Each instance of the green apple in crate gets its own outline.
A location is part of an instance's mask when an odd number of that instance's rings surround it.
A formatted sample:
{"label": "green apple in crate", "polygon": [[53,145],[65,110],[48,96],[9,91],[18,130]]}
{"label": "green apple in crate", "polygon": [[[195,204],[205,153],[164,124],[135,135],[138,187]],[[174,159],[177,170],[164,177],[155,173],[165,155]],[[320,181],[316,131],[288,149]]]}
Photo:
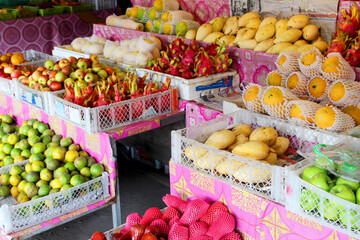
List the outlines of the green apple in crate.
{"label": "green apple in crate", "polygon": [[303,171],[302,175],[302,179],[308,182],[309,182],[312,177],[319,173],[325,173],[326,175],[327,171],[326,170],[315,166],[308,166],[310,167],[306,167]]}
{"label": "green apple in crate", "polygon": [[359,182],[357,182],[351,181],[347,179],[340,177],[339,177],[336,182],[336,185],[345,185],[352,189],[351,190],[355,192],[356,192],[358,188],[359,190],[360,184]]}
{"label": "green apple in crate", "polygon": [[304,188],[303,188],[301,192],[300,206],[306,211],[312,212],[310,211],[315,211],[318,209],[320,201],[318,194],[308,189]]}
{"label": "green apple in crate", "polygon": [[332,179],[325,173],[319,173],[315,175],[308,181],[313,185],[318,187],[322,189],[325,191],[329,192],[335,184],[334,183]]}

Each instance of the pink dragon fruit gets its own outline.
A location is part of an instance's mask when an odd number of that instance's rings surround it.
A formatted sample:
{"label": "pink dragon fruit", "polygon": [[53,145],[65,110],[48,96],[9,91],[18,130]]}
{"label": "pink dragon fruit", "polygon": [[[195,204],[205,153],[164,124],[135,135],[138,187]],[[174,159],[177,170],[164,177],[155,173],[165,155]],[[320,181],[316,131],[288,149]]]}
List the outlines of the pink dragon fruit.
{"label": "pink dragon fruit", "polygon": [[213,70],[214,64],[212,60],[206,52],[201,52],[197,55],[196,59],[197,65],[196,63],[195,72],[195,76],[198,77],[206,76],[210,75],[214,73],[214,68]]}
{"label": "pink dragon fruit", "polygon": [[349,62],[350,65],[356,67],[360,65],[360,44],[358,40],[359,39],[355,39],[354,43],[350,46],[352,47],[348,49],[346,53],[345,59]]}

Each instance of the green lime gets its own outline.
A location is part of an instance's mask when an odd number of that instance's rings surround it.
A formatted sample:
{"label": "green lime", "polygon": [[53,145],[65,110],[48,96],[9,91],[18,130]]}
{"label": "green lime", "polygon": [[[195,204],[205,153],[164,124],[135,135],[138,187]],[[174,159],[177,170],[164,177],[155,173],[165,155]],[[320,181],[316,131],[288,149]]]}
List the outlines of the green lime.
{"label": "green lime", "polygon": [[67,169],[63,167],[60,167],[56,169],[53,173],[53,177],[57,179],[63,174],[66,173],[68,173],[68,170]]}
{"label": "green lime", "polygon": [[19,148],[13,148],[11,151],[10,155],[12,156],[10,157],[16,158],[14,157],[21,156],[21,154],[22,150]]}
{"label": "green lime", "polygon": [[48,185],[49,184],[48,181],[42,180],[43,179],[39,180],[36,184],[36,185],[39,189],[42,185]]}
{"label": "green lime", "polygon": [[32,167],[33,171],[38,172],[42,171],[45,167],[45,163],[42,161],[35,161],[33,162],[32,163]]}
{"label": "green lime", "polygon": [[41,134],[46,135],[51,137],[55,135],[55,132],[51,129],[47,129]]}
{"label": "green lime", "polygon": [[58,135],[55,135],[52,137],[52,141],[55,142],[60,142],[62,138],[62,135],[56,134]]}
{"label": "green lime", "polygon": [[95,177],[102,176],[100,175],[104,172],[104,168],[102,164],[98,163],[97,163],[93,165],[92,165],[90,169],[91,174],[94,178]]}
{"label": "green lime", "polygon": [[37,182],[40,178],[39,173],[34,171],[31,171],[27,173],[26,177],[26,181],[33,183]]}
{"label": "green lime", "polygon": [[20,140],[18,135],[16,134],[10,134],[7,139],[7,142],[12,145],[15,145]]}
{"label": "green lime", "polygon": [[48,185],[43,185],[39,187],[38,193],[40,197],[44,197],[43,196],[49,195],[50,191],[51,191],[51,187]]}
{"label": "green lime", "polygon": [[37,128],[40,133],[43,134],[45,130],[49,129],[49,128],[48,124],[42,123],[40,123]]}
{"label": "green lime", "polygon": [[30,148],[30,144],[29,144],[27,139],[24,139],[20,140],[19,144],[19,148],[22,150],[29,149]]}
{"label": "green lime", "polygon": [[40,174],[40,178],[41,180],[50,181],[53,179],[52,171],[46,168],[45,168],[41,170]]}
{"label": "green lime", "polygon": [[46,158],[45,157],[43,154],[39,153],[35,153],[31,155],[29,159],[30,162],[38,161],[42,161]]}
{"label": "green lime", "polygon": [[19,175],[11,175],[10,180],[9,178],[9,183],[13,186],[18,186],[19,183],[23,180],[21,176]]}
{"label": "green lime", "polygon": [[90,177],[91,175],[90,168],[89,167],[85,167],[80,170],[80,174],[85,177]]}
{"label": "green lime", "polygon": [[37,143],[41,141],[39,140],[41,140],[39,136],[33,136],[28,138],[28,142],[30,146],[33,146]]}
{"label": "green lime", "polygon": [[10,194],[10,187],[8,186],[3,186],[5,185],[1,186],[0,187],[0,196],[5,197],[9,196]]}
{"label": "green lime", "polygon": [[28,135],[28,131],[32,128],[28,125],[24,125],[20,127],[19,132],[27,136]]}
{"label": "green lime", "polygon": [[40,141],[46,145],[48,145],[52,140],[51,136],[46,135],[42,135],[40,139],[42,140]]}
{"label": "green lime", "polygon": [[87,159],[84,157],[79,157],[77,158],[76,158],[74,162],[75,166],[79,171],[83,168],[87,166]]}
{"label": "green lime", "polygon": [[6,156],[8,157],[5,157],[4,161],[3,159],[4,166],[8,166],[9,165],[14,164],[14,159],[10,156]]}
{"label": "green lime", "polygon": [[76,175],[72,176],[70,180],[70,184],[73,186],[76,186],[81,184],[85,182],[84,177],[80,175]]}
{"label": "green lime", "polygon": [[21,157],[22,155],[25,159],[29,159],[31,155],[30,149],[26,149],[21,152]]}
{"label": "green lime", "polygon": [[76,170],[76,168],[73,162],[68,162],[63,166],[70,172]]}
{"label": "green lime", "polygon": [[63,186],[70,183],[71,175],[68,173],[64,173],[59,176],[59,181],[62,186]]}
{"label": "green lime", "polygon": [[44,153],[46,149],[46,145],[44,143],[40,142],[36,143],[33,147],[35,155],[37,153]]}
{"label": "green lime", "polygon": [[3,146],[3,151],[4,153],[9,155],[10,154],[12,149],[13,149],[13,146],[7,143]]}
{"label": "green lime", "polygon": [[38,129],[39,125],[41,124],[40,121],[38,121],[38,120],[34,122],[32,126],[34,129]]}
{"label": "green lime", "polygon": [[10,184],[9,180],[10,180],[11,175],[7,173],[3,173],[5,174],[0,175],[0,185],[8,185]]}
{"label": "green lime", "polygon": [[60,164],[59,160],[55,159],[48,159],[48,158],[44,161],[46,161],[46,166],[49,170],[53,171],[57,169],[58,167],[59,169]]}
{"label": "green lime", "polygon": [[32,163],[27,163],[25,166],[25,172],[27,173],[33,171],[32,167]]}
{"label": "green lime", "polygon": [[40,134],[38,130],[33,128],[31,128],[30,130],[29,128],[28,135],[29,139],[30,138],[34,136],[40,136]]}
{"label": "green lime", "polygon": [[23,171],[22,167],[18,165],[15,165],[11,167],[10,171],[10,175],[20,175]]}

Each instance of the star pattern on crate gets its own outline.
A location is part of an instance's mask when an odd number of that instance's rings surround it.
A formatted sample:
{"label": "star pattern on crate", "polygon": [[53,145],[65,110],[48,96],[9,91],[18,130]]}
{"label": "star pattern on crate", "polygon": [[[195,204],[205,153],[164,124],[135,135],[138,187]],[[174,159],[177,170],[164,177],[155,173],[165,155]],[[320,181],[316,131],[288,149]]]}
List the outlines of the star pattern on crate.
{"label": "star pattern on crate", "polygon": [[181,176],[181,177],[178,182],[174,183],[173,185],[176,190],[180,195],[181,198],[185,200],[189,198],[190,197],[195,196],[192,192],[187,183],[184,176]]}
{"label": "star pattern on crate", "polygon": [[282,219],[276,207],[274,207],[272,212],[268,215],[262,219],[261,218],[261,223],[265,224],[270,233],[273,238],[274,239],[278,239],[283,235],[288,233],[292,233],[292,232],[286,225]]}
{"label": "star pattern on crate", "polygon": [[[334,230],[331,234],[327,239],[328,240],[339,240],[339,239],[337,231]],[[349,237],[349,240],[353,239],[350,237]]]}
{"label": "star pattern on crate", "polygon": [[231,188],[232,204],[247,212],[252,214],[260,218],[263,211],[265,211],[267,204],[268,206],[268,201],[251,193],[232,186]]}
{"label": "star pattern on crate", "polygon": [[100,137],[99,133],[93,134],[89,134],[85,132],[85,139],[86,143],[85,145],[95,153],[100,154],[101,154],[101,150]]}
{"label": "star pattern on crate", "polygon": [[174,162],[170,161],[169,164],[169,168],[170,174],[171,174],[176,177],[176,168],[177,170],[176,165]]}
{"label": "star pattern on crate", "polygon": [[190,176],[190,184],[194,185],[195,186],[202,190],[203,190],[211,194],[215,194],[215,179],[209,177],[201,173],[191,171]]}

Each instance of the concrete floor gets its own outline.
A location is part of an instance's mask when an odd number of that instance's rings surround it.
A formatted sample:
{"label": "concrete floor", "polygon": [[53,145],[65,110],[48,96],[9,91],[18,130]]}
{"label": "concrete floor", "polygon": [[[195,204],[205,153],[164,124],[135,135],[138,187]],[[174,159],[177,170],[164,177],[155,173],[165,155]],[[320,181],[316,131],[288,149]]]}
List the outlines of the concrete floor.
{"label": "concrete floor", "polygon": [[[143,164],[133,161],[129,162],[122,162],[120,168],[120,185],[122,217],[122,222],[125,222],[127,215],[134,212],[138,212],[141,216],[149,207],[159,207],[160,209],[165,207],[165,205],[162,201],[162,197],[169,192],[169,182],[168,175],[164,173],[164,170],[155,170]],[[102,231],[104,232],[113,228],[112,223],[112,218],[111,207],[107,207],[93,213],[40,234],[31,238],[33,240],[83,240],[90,239],[91,235],[96,231]]]}

